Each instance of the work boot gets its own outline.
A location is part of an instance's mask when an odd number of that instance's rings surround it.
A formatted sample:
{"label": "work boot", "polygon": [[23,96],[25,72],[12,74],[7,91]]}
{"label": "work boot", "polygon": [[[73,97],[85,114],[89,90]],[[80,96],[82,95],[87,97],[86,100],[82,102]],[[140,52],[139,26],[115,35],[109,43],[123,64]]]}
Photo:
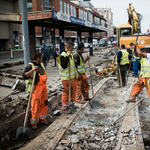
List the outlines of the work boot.
{"label": "work boot", "polygon": [[49,125],[49,122],[45,121],[46,122],[41,123],[46,126]]}
{"label": "work boot", "polygon": [[127,102],[125,103],[132,103],[130,102],[134,103],[137,101],[132,101],[129,99],[125,101]]}
{"label": "work boot", "polygon": [[84,99],[84,101],[90,101],[92,99],[90,98],[86,98],[88,99]]}
{"label": "work boot", "polygon": [[66,111],[62,111],[62,113],[67,114],[72,114],[71,110],[70,109]]}
{"label": "work boot", "polygon": [[38,130],[37,125],[33,125],[32,128],[33,130],[37,130],[37,128]]}

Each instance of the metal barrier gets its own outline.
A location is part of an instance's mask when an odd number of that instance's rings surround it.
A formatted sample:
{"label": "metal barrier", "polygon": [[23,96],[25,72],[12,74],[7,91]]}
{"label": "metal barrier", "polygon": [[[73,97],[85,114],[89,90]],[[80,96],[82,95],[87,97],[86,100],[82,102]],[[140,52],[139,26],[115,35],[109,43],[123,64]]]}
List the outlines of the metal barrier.
{"label": "metal barrier", "polygon": [[17,49],[15,50],[11,49],[11,59],[13,59],[13,51],[23,51],[25,49]]}

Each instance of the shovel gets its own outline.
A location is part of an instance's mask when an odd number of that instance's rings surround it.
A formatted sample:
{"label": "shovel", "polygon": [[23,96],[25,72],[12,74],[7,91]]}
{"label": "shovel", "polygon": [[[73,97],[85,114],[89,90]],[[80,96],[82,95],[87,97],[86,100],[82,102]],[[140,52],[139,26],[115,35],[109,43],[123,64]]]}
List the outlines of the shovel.
{"label": "shovel", "polygon": [[90,104],[92,108],[96,108],[101,106],[100,105],[99,102],[94,100],[94,95],[93,82],[91,72],[90,64],[90,60],[88,60],[89,68],[90,73],[90,77],[92,88],[92,93],[93,97],[90,101]]}
{"label": "shovel", "polygon": [[27,108],[25,118],[23,127],[19,127],[17,130],[16,135],[16,139],[19,141],[27,141],[29,139],[30,133],[30,129],[26,127],[26,125],[28,114],[30,103],[33,90],[34,83],[35,83],[36,72],[35,70],[34,75],[32,85],[29,99]]}
{"label": "shovel", "polygon": [[120,66],[118,66],[119,72],[120,81],[121,87],[122,89],[122,79],[121,75]]}
{"label": "shovel", "polygon": [[69,59],[69,102],[68,106],[72,114],[74,114],[76,112],[76,108],[73,103],[72,101],[71,103],[71,79],[70,66],[70,56]]}

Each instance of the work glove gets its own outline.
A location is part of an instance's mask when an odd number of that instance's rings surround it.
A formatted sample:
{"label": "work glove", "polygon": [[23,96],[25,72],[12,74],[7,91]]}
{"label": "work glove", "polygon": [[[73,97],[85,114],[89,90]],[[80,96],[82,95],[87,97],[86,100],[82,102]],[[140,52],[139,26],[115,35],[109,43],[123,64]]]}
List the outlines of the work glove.
{"label": "work glove", "polygon": [[71,55],[71,51],[67,51],[67,55],[70,56]]}

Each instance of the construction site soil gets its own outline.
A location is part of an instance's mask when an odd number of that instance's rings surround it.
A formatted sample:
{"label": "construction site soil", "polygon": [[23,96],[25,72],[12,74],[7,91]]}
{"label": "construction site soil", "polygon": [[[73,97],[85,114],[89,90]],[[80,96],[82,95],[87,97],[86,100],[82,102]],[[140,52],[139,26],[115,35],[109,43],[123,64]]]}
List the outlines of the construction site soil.
{"label": "construction site soil", "polygon": [[[145,149],[150,149],[150,132],[149,128],[150,116],[149,118],[150,109],[149,104],[150,102],[145,89],[142,90],[137,99],[140,100],[143,96],[144,100],[140,104],[138,112],[138,107],[133,109],[134,110],[130,112],[124,117],[123,117],[113,125],[112,124],[116,119],[134,104],[128,104],[124,101],[129,98],[130,93],[132,89],[133,84],[138,78],[129,77],[128,85],[123,88],[117,88],[118,84],[115,77],[110,78],[100,89],[96,94],[94,99],[99,101],[100,105],[99,109],[91,109],[91,107],[88,103],[85,108],[82,104],[77,105],[80,107],[76,110],[79,111],[76,116],[65,130],[64,134],[60,136],[58,141],[56,142],[52,136],[56,136],[58,131],[64,130],[63,125],[56,129],[55,130],[56,134],[53,134],[53,129],[56,125],[56,121],[61,119],[62,114],[54,115],[55,110],[60,110],[61,106],[61,95],[63,87],[59,78],[55,76],[55,81],[53,81],[53,85],[50,84],[49,79],[47,84],[48,92],[48,111],[47,120],[49,123],[49,127],[38,124],[38,130],[32,130],[29,124],[30,117],[30,111],[29,114],[27,126],[31,129],[30,139],[26,142],[20,142],[16,141],[15,137],[17,128],[23,125],[26,108],[28,101],[28,94],[24,92],[18,91],[12,95],[0,102],[0,149],[5,150],[15,150],[20,148],[25,150],[28,149],[38,149],[45,150],[43,149],[72,150],[92,150],[96,149],[103,150],[110,150],[119,149],[123,150],[138,149],[136,150]],[[106,50],[106,52],[101,50],[94,53],[98,58],[94,64],[95,66],[99,66],[102,68],[107,67],[111,63],[112,57],[110,54],[110,49]],[[21,76],[23,70],[21,66],[18,66],[16,70],[14,65],[8,69],[4,68],[0,71],[1,73],[14,74]],[[93,78],[93,84],[96,90],[99,88],[99,83],[105,79],[109,75],[105,75],[101,77],[94,76],[94,68],[91,66]],[[0,96],[1,98],[12,92],[11,88],[0,86],[1,91]],[[88,66],[87,69],[87,75],[90,87],[90,95],[92,96],[90,80]],[[110,59],[103,59],[105,53],[107,57],[110,56]],[[67,115],[66,118],[71,120],[71,115]],[[0,81],[3,79],[4,75],[5,74],[1,74]],[[51,147],[52,144],[57,146]],[[138,115],[139,113],[139,118],[138,120]],[[43,137],[42,139],[39,137]],[[35,147],[36,141],[37,143]]]}

